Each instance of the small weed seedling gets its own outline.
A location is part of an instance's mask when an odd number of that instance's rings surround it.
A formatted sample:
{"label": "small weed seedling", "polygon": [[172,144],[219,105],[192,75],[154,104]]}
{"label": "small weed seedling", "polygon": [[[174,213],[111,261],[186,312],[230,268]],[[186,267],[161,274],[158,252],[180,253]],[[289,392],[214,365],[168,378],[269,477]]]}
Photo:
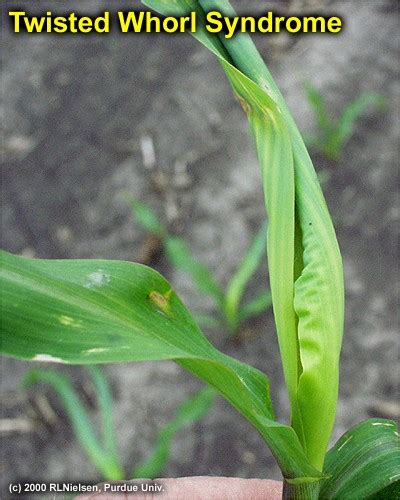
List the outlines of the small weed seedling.
{"label": "small weed seedling", "polygon": [[62,402],[70,421],[77,440],[89,459],[105,480],[115,480],[156,477],[162,472],[168,461],[173,438],[178,431],[185,427],[193,424],[202,418],[211,407],[215,393],[211,388],[203,389],[180,405],[174,418],[159,431],[153,451],[145,461],[137,465],[127,477],[121,464],[121,460],[119,456],[112,413],[113,401],[107,380],[103,372],[99,367],[92,365],[88,369],[95,392],[98,410],[100,414],[101,426],[100,436],[96,433],[87,411],[71,381],[65,376],[52,370],[33,369],[28,372],[24,380],[24,386],[28,388],[37,383],[45,383],[51,386]]}
{"label": "small weed seedling", "polygon": [[263,258],[266,254],[266,225],[262,227],[252,242],[234,275],[230,280],[225,291],[218,284],[210,269],[196,259],[184,239],[178,236],[170,235],[167,228],[161,223],[156,213],[147,205],[137,200],[131,200],[131,204],[136,221],[147,231],[161,241],[167,257],[172,266],[190,275],[199,292],[209,297],[213,300],[217,313],[217,318],[210,315],[194,313],[194,317],[200,326],[214,328],[221,327],[232,336],[236,334],[245,321],[266,311],[272,304],[272,297],[269,290],[242,304],[242,298],[253,275],[258,269]]}
{"label": "small weed seedling", "polygon": [[5,355],[27,360],[89,365],[102,363],[156,360],[173,360],[218,391],[256,428],[276,459],[283,474],[283,498],[308,500],[394,498],[400,494],[400,457],[399,436],[395,422],[382,419],[367,420],[353,427],[327,452],[335,418],[338,393],[339,366],[344,314],[344,292],[342,260],[333,225],[313,166],[302,138],[282,95],[252,41],[245,33],[229,38],[206,31],[204,20],[206,11],[217,10],[232,18],[236,14],[227,0],[146,0],[145,4],[164,15],[184,16],[190,11],[197,11],[198,28],[194,36],[217,57],[248,118],[258,152],[268,218],[267,251],[270,283],[275,321],[285,379],[291,407],[290,423],[276,421],[269,391],[269,381],[264,373],[217,350],[206,338],[187,309],[164,278],[151,268],[135,263],[101,260],[50,260],[30,259],[3,252],[1,273],[2,299],[1,348]]}
{"label": "small weed seedling", "polygon": [[356,122],[366,109],[370,107],[376,107],[382,110],[385,106],[385,101],[384,97],[373,93],[364,93],[347,105],[339,118],[335,120],[329,113],[327,107],[325,99],[318,89],[309,83],[306,87],[306,93],[308,101],[313,112],[318,126],[318,132],[316,136],[307,136],[306,141],[307,145],[319,151],[329,160],[335,162],[339,160],[344,147],[354,133]]}

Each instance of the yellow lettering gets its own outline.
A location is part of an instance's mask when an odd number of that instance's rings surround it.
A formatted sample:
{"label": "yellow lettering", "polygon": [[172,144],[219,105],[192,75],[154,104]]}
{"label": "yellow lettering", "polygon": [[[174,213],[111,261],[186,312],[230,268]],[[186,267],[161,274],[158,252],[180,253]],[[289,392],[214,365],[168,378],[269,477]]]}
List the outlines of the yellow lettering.
{"label": "yellow lettering", "polygon": [[[206,29],[211,33],[216,33],[221,32],[223,28],[223,23],[218,19],[222,19],[222,14],[219,12],[215,11],[211,11],[207,13],[206,20],[207,20]],[[213,24],[217,26],[215,28],[210,26],[210,24]]]}
{"label": "yellow lettering", "polygon": [[193,11],[191,14],[191,18],[190,31],[191,33],[195,33],[197,29],[197,20],[196,15],[197,17],[196,11]]}
{"label": "yellow lettering", "polygon": [[73,12],[69,15],[68,19],[70,24],[70,32],[73,33],[77,33],[78,31],[76,27],[77,16],[76,16],[74,12]]}
{"label": "yellow lettering", "polygon": [[17,33],[20,31],[20,19],[18,19],[22,16],[25,16],[26,13],[21,11],[12,11],[8,13],[9,16],[14,17],[14,32]]}
{"label": "yellow lettering", "polygon": [[328,20],[327,25],[328,31],[332,33],[336,33],[340,31],[342,27],[342,22],[340,18],[336,17],[333,17]]}
{"label": "yellow lettering", "polygon": [[[249,31],[253,33],[255,32],[255,18],[253,17],[243,17],[241,23],[241,32],[244,32]],[[250,27],[249,28],[245,26],[248,22],[250,25]]]}
{"label": "yellow lettering", "polygon": [[82,17],[78,22],[78,30],[83,33],[87,33],[91,31],[92,31],[92,20],[88,17]]}
{"label": "yellow lettering", "polygon": [[131,24],[134,32],[140,32],[142,28],[145,12],[143,11],[139,12],[137,17],[137,13],[132,11],[127,14],[126,19],[123,12],[118,12],[118,16],[121,29],[122,33],[127,33],[129,30]]}
{"label": "yellow lettering", "polygon": [[181,32],[185,32],[186,23],[188,22],[190,25],[190,19],[192,19],[188,16],[184,17],[181,17],[179,23],[179,31]]}
{"label": "yellow lettering", "polygon": [[[301,22],[299,18],[295,17],[289,17],[286,22],[286,28],[288,32],[295,33],[301,30]],[[294,21],[296,25],[295,28],[292,28],[291,24]]]}
{"label": "yellow lettering", "polygon": [[110,14],[107,10],[105,13],[104,11],[104,16],[100,16],[95,19],[94,22],[94,28],[96,32],[101,33],[109,33],[110,29],[110,25],[109,21],[110,17]]}
{"label": "yellow lettering", "polygon": [[24,16],[24,21],[26,28],[29,33],[35,32],[39,32],[40,33],[43,29],[45,23],[45,19],[44,17],[40,18],[40,21],[37,17],[33,17],[30,19]]}
{"label": "yellow lettering", "polygon": [[67,26],[66,19],[62,17],[56,17],[53,22],[53,31],[57,33],[65,33],[67,30]]}
{"label": "yellow lettering", "polygon": [[275,18],[275,32],[278,33],[280,32],[280,23],[285,20],[285,17],[279,17],[279,16]]}
{"label": "yellow lettering", "polygon": [[[195,29],[196,23],[195,25],[196,18],[195,20],[196,13],[197,12],[193,11],[190,16],[182,17],[180,19],[180,32],[184,33],[183,32],[187,29],[191,32],[195,32],[197,30]],[[189,28],[187,28],[186,28],[186,24],[189,24]]]}
{"label": "yellow lettering", "polygon": [[238,23],[239,19],[238,17],[234,17],[231,21],[228,17],[226,17],[224,18],[228,33],[225,34],[225,38],[229,39],[234,35],[236,27]]}
{"label": "yellow lettering", "polygon": [[[260,18],[258,24],[258,28],[260,32],[265,33],[272,32],[273,28],[272,17],[272,13],[270,10],[267,15]],[[264,27],[264,23],[268,24],[266,25],[268,26]]]}
{"label": "yellow lettering", "polygon": [[[159,33],[161,30],[161,22],[159,17],[153,16],[150,12],[146,12],[146,32],[149,33],[153,32]],[[153,30],[151,26],[151,23],[155,23],[155,29]]]}
{"label": "yellow lettering", "polygon": [[[308,32],[308,26],[310,22],[311,24],[311,32],[315,33],[319,31],[324,32],[325,32],[325,19],[322,17],[304,17],[303,20],[303,30],[304,32]],[[318,23],[320,24],[320,28],[317,27]]]}
{"label": "yellow lettering", "polygon": [[163,22],[163,28],[165,32],[170,33],[176,32],[179,28],[179,24],[178,20],[174,17],[170,16],[171,17],[166,17]]}

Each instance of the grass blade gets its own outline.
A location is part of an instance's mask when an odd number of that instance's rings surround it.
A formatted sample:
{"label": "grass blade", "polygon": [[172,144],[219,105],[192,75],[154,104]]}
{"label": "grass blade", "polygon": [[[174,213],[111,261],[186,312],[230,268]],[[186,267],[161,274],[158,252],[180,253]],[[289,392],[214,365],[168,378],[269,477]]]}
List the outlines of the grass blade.
{"label": "grass blade", "polygon": [[261,314],[271,307],[272,303],[272,295],[270,290],[259,295],[252,299],[242,307],[239,316],[240,322],[244,322],[251,317]]}
{"label": "grass blade", "polygon": [[207,388],[201,391],[194,396],[183,403],[178,409],[175,417],[162,428],[157,437],[155,447],[149,458],[135,468],[131,475],[132,478],[156,478],[162,471],[165,467],[169,458],[172,441],[176,433],[185,427],[193,424],[200,420],[209,410],[214,400],[215,395],[215,391]]}
{"label": "grass blade", "polygon": [[364,93],[346,107],[343,113],[337,122],[332,135],[327,145],[327,151],[330,158],[337,159],[344,145],[352,135],[354,130],[355,124],[360,115],[370,106],[377,106],[384,107],[385,101],[383,97],[377,94],[371,93]]}
{"label": "grass blade", "polygon": [[254,239],[242,261],[238,269],[228,284],[224,302],[224,311],[230,331],[234,332],[238,326],[239,322],[239,310],[240,302],[247,286],[251,278],[257,270],[260,264],[262,258],[266,253],[266,223],[260,230]]}
{"label": "grass blade", "polygon": [[323,96],[317,88],[310,84],[306,84],[305,87],[307,95],[308,100],[314,112],[315,117],[317,121],[318,126],[325,136],[329,136],[332,132],[332,121],[328,113],[325,101]]}
{"label": "grass blade", "polygon": [[182,238],[172,236],[168,236],[165,241],[165,250],[170,263],[176,268],[188,274],[193,280],[200,292],[206,295],[213,297],[218,306],[223,301],[223,293],[210,270],[203,264],[198,261],[193,255],[190,249],[186,243]]}
{"label": "grass blade", "polygon": [[218,305],[222,304],[223,296],[222,290],[216,282],[210,270],[203,264],[198,261],[193,255],[190,249],[184,240],[179,237],[169,235],[167,229],[161,224],[157,215],[149,206],[137,200],[130,198],[130,201],[135,218],[140,225],[146,230],[162,239],[166,254],[172,266],[190,275],[200,292],[206,295],[213,297]]}
{"label": "grass blade", "polygon": [[134,216],[137,222],[147,231],[162,238],[166,233],[166,229],[161,223],[155,211],[151,209],[148,205],[143,203],[138,200],[129,197],[129,202],[131,206]]}
{"label": "grass blade", "polygon": [[97,402],[101,417],[102,427],[103,445],[107,452],[114,457],[116,462],[118,461],[117,441],[116,439],[112,411],[114,406],[111,393],[107,379],[100,367],[93,365],[88,365],[87,369],[91,377],[95,390]]}
{"label": "grass blade", "polygon": [[204,328],[216,328],[220,326],[221,326],[221,322],[218,319],[211,315],[205,314],[193,314],[193,316],[198,325]]}
{"label": "grass blade", "polygon": [[73,429],[78,441],[92,462],[107,480],[118,480],[123,479],[123,472],[115,456],[109,454],[99,442],[87,413],[69,379],[62,375],[50,370],[33,369],[28,372],[24,380],[24,386],[29,387],[37,383],[46,383],[52,387],[60,398],[66,410],[71,422]]}

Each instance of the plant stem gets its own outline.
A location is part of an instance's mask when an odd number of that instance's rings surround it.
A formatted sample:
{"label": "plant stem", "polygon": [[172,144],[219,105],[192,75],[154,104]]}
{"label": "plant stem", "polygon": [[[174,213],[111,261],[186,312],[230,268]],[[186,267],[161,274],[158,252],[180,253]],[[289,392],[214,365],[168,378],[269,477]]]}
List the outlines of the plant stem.
{"label": "plant stem", "polygon": [[319,481],[309,482],[288,482],[285,478],[283,485],[283,492],[282,496],[283,500],[317,500],[319,497],[320,483]]}

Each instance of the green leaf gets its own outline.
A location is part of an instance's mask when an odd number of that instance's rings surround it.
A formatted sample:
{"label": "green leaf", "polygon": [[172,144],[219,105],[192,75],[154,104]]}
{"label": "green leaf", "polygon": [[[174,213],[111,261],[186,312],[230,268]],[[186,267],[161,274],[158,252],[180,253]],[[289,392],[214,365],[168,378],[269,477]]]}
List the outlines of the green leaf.
{"label": "green leaf", "polygon": [[[268,257],[273,305],[286,382],[292,409],[292,424],[310,460],[317,469],[322,469],[325,453],[334,423],[338,389],[338,370],[343,328],[344,304],[344,292],[342,262],[334,230],[314,168],[298,129],[282,95],[249,36],[241,32],[231,39],[207,33],[200,22],[200,28],[194,35],[217,56],[248,117],[256,142],[263,177],[267,211],[269,215],[268,238]],[[217,10],[228,16],[236,15],[227,0],[201,0],[197,1],[173,0],[174,14],[182,14],[195,9],[204,20],[204,11]],[[164,14],[171,14],[171,2],[146,0],[146,4]]]}
{"label": "green leaf", "polygon": [[161,224],[157,215],[149,206],[135,199],[130,198],[130,202],[137,222],[146,230],[162,238],[167,256],[172,265],[190,275],[201,293],[212,296],[218,305],[222,302],[223,296],[222,292],[209,269],[194,257],[185,241],[180,237],[168,235],[167,229]]}
{"label": "green leaf", "polygon": [[308,147],[312,147],[317,149],[318,150],[322,151],[321,143],[321,139],[319,136],[315,136],[311,134],[305,133],[303,133],[303,139],[305,143]]}
{"label": "green leaf", "polygon": [[224,311],[229,328],[233,331],[238,327],[239,321],[239,305],[248,284],[251,278],[257,270],[260,264],[262,257],[266,255],[266,223],[257,234],[240,264],[240,265],[228,284],[224,302]]}
{"label": "green leaf", "polygon": [[211,315],[205,314],[200,314],[195,313],[193,316],[195,320],[198,325],[204,328],[216,328],[221,326],[221,321],[219,320],[215,317]]}
{"label": "green leaf", "polygon": [[199,392],[194,396],[190,398],[180,405],[174,418],[163,427],[159,433],[156,442],[155,447],[150,457],[141,464],[136,467],[132,473],[132,478],[154,478],[158,476],[166,466],[169,458],[172,441],[176,433],[186,426],[194,424],[202,418],[209,410],[214,400],[215,391],[208,388]]}
{"label": "green leaf", "polygon": [[320,474],[308,463],[293,428],[274,422],[267,378],[259,371],[217,351],[203,335],[167,281],[155,271],[143,265],[117,261],[91,260],[42,260],[28,259],[3,252],[0,278],[3,320],[1,326],[1,345],[3,354],[23,359],[82,364],[172,359],[217,390],[256,427],[271,448],[287,477],[308,476],[319,478]]}
{"label": "green leaf", "polygon": [[345,144],[349,139],[353,133],[356,121],[366,108],[374,106],[383,108],[385,104],[385,100],[383,96],[372,93],[364,93],[348,105],[337,122],[332,134],[328,137],[327,146],[326,145],[328,156],[333,159],[337,159]]}
{"label": "green leaf", "polygon": [[252,317],[260,314],[264,312],[271,307],[272,303],[272,296],[270,290],[257,296],[252,299],[241,308],[239,316],[241,323]]}
{"label": "green leaf", "polygon": [[309,145],[314,147],[321,151],[329,159],[333,161],[337,161],[344,146],[351,136],[354,130],[355,122],[368,106],[375,106],[384,107],[385,103],[384,97],[373,93],[365,93],[356,99],[347,106],[340,117],[336,122],[333,118],[329,116],[323,96],[313,85],[306,85],[307,97],[316,117],[320,132],[319,136],[315,138],[308,137],[306,141]]}
{"label": "green leaf", "polygon": [[[273,305],[286,382],[292,409],[292,424],[309,458],[315,467],[322,469],[325,453],[334,423],[338,390],[339,360],[343,328],[344,296],[342,261],[333,226],[314,168],[298,129],[282,95],[249,36],[241,32],[228,40],[222,35],[215,37],[230,57],[225,58],[223,51],[205,35],[195,36],[217,55],[234,90],[248,116],[256,142],[264,183],[267,210],[269,215],[268,238],[268,257]],[[197,9],[218,10],[231,17],[235,13],[227,0],[198,0]],[[185,3],[176,1],[175,5]]]}
{"label": "green leaf", "polygon": [[118,455],[113,417],[112,413],[114,405],[110,389],[105,375],[99,366],[89,365],[87,369],[91,377],[94,386],[98,407],[100,412],[102,425],[103,445],[109,454],[115,457],[115,460],[118,461]]}
{"label": "green leaf", "polygon": [[201,7],[198,0],[142,0],[142,4],[143,4],[160,13],[165,16],[184,16],[192,12],[196,12],[197,20],[197,28],[193,36],[207,47],[213,52],[222,56],[227,60],[229,60],[229,55],[220,41],[217,36],[212,35],[205,29],[206,22],[206,18],[204,10]]}
{"label": "green leaf", "polygon": [[394,422],[384,419],[375,418],[365,421],[355,426],[344,434],[327,454],[324,471],[329,478],[322,485],[319,498],[345,500],[353,498],[379,498],[384,491],[391,494],[380,498],[398,498],[395,493],[399,494],[400,468],[400,441],[397,426]]}
{"label": "green leaf", "polygon": [[305,87],[308,100],[314,112],[319,127],[322,133],[326,136],[330,135],[334,126],[330,117],[327,110],[324,98],[320,91],[317,88],[310,84],[306,84]]}
{"label": "green leaf", "polygon": [[392,483],[388,486],[377,493],[372,495],[368,497],[368,500],[400,500],[400,481],[397,481]]}
{"label": "green leaf", "polygon": [[236,70],[224,64],[225,70],[235,91],[239,96],[248,115],[257,146],[258,154],[262,167],[266,204],[269,217],[267,247],[270,281],[275,318],[282,355],[282,360],[290,397],[293,405],[295,402],[300,369],[298,365],[298,346],[296,316],[293,303],[294,289],[293,271],[294,253],[295,208],[294,199],[294,168],[291,142],[287,129],[275,104],[263,90]]}
{"label": "green leaf", "polygon": [[132,208],[133,213],[136,220],[145,230],[162,238],[165,235],[166,231],[165,227],[161,224],[157,215],[154,210],[153,210],[147,205],[138,200],[134,199],[130,197],[129,202]]}
{"label": "green leaf", "polygon": [[54,371],[48,370],[33,369],[28,372],[24,380],[25,387],[29,387],[37,383],[47,383],[53,388],[62,401],[69,417],[75,434],[79,443],[85,451],[91,461],[98,469],[107,480],[118,480],[123,479],[123,471],[116,457],[103,448],[96,435],[89,417],[76,392],[68,378]]}
{"label": "green leaf", "polygon": [[217,304],[221,303],[223,299],[223,295],[221,290],[210,270],[203,264],[194,257],[185,241],[181,238],[173,236],[168,236],[165,240],[165,250],[170,263],[176,268],[190,275],[200,292],[206,295],[213,297]]}

